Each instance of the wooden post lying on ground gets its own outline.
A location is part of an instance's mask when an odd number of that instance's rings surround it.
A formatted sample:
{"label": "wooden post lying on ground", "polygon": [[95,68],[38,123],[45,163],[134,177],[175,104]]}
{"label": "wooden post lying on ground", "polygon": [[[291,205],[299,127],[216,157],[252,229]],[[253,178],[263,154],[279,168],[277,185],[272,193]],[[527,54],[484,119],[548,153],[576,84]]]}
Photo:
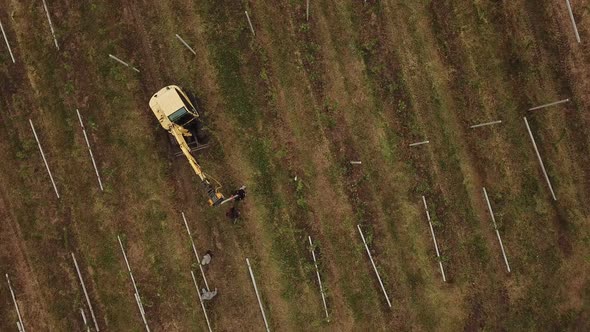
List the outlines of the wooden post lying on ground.
{"label": "wooden post lying on ground", "polygon": [[5,275],[11,295],[17,314],[18,318],[17,327],[20,325],[19,330],[22,330],[24,332],[25,330],[23,323],[22,318],[16,299],[10,280],[8,274],[6,273]]}
{"label": "wooden post lying on ground", "polygon": [[197,55],[195,51],[190,47],[186,41],[177,34],[176,35],[177,39],[190,51],[196,56]]}
{"label": "wooden post lying on ground", "polygon": [[526,118],[524,116],[524,120],[529,134],[535,150],[537,157],[542,169],[545,178],[549,188],[552,196],[554,200],[557,200],[549,178],[539,152],[534,138],[528,122]]}
{"label": "wooden post lying on ground", "polygon": [[372,266],[380,284],[381,288],[383,292],[388,305],[391,309],[392,306],[390,300],[380,276],[373,259],[367,244],[364,236],[361,230],[360,225],[357,224],[357,227],[360,234],[368,255],[370,259]]}
{"label": "wooden post lying on ground", "polygon": [[494,121],[478,124],[470,126],[471,129],[485,126],[487,126],[501,123],[503,121],[499,120],[495,120],[497,121]]}
{"label": "wooden post lying on ground", "polygon": [[90,146],[89,141],[80,113],[78,109],[76,109],[76,110],[83,133],[87,146],[91,159],[97,178],[99,185],[101,191],[103,191],[103,187],[99,172]]}
{"label": "wooden post lying on ground", "polygon": [[90,326],[88,324],[88,320],[87,322],[86,316],[84,312],[83,308],[80,308],[80,312],[83,320],[84,325],[87,329],[87,332],[90,332]]}
{"label": "wooden post lying on ground", "polygon": [[512,272],[511,271],[507,258],[503,244],[495,219],[495,217],[490,203],[487,192],[485,187],[484,186],[483,190],[486,201],[488,208],[493,224],[496,233],[498,238],[501,249],[503,256],[507,269],[508,272]]}
{"label": "wooden post lying on ground", "polygon": [[249,272],[251,279],[255,292],[258,302],[263,318],[266,329],[267,332],[271,331],[270,330],[269,327],[265,313],[261,300],[257,286],[253,272],[248,258],[246,258],[247,265],[249,270]]}
{"label": "wooden post lying on ground", "polygon": [[209,292],[210,290],[206,277],[204,273],[204,271],[201,264],[201,260],[196,249],[193,238],[188,225],[184,212],[181,212],[182,216],[188,235],[191,242],[192,248],[196,259],[206,287]]}
{"label": "wooden post lying on ground", "polygon": [[5,32],[2,24],[0,20],[0,29],[2,33],[10,55],[13,63],[15,63],[15,59],[14,57],[10,46]]}
{"label": "wooden post lying on ground", "polygon": [[438,246],[430,216],[425,198],[425,196],[422,196],[422,198],[426,213],[432,237],[434,244],[437,257],[442,276],[444,282],[446,282],[446,278],[442,263]]}
{"label": "wooden post lying on ground", "polygon": [[579,44],[581,42],[577,27],[573,13],[570,2],[569,0],[566,0],[567,7],[569,12],[569,14],[572,24],[575,34],[576,39]]}
{"label": "wooden post lying on ground", "polygon": [[92,305],[89,299],[89,298],[80,270],[77,261],[73,252],[71,252],[71,255],[78,275],[84,294],[87,304],[93,320],[95,327],[96,331],[100,331],[99,327],[97,323],[96,317],[94,313]]}
{"label": "wooden post lying on ground", "polygon": [[139,73],[141,71],[135,67],[130,65],[126,62],[111,54],[109,54],[109,57],[114,60],[125,66],[130,68]]}
{"label": "wooden post lying on ground", "polygon": [[199,300],[200,303],[205,317],[209,332],[213,332],[212,331],[208,317],[203,301],[201,297],[200,290],[196,281],[196,279],[192,270],[191,269],[191,274],[197,293]]}
{"label": "wooden post lying on ground", "polygon": [[121,241],[120,236],[117,236],[123,255],[133,286],[135,293],[134,291],[134,296],[140,312],[143,321],[147,332],[151,332],[150,331],[143,306],[136,284],[135,280],[132,273],[124,248]]}
{"label": "wooden post lying on ground", "polygon": [[248,13],[246,10],[245,12],[249,25],[250,28],[252,33],[253,33],[254,36],[255,34],[254,29]]}
{"label": "wooden post lying on ground", "polygon": [[363,163],[360,161],[350,161],[350,164],[355,165],[359,165]]}
{"label": "wooden post lying on ground", "polygon": [[49,167],[45,156],[39,140],[35,129],[31,119],[29,119],[30,125],[32,129],[35,138],[43,160],[49,175],[51,181],[55,192],[58,199],[60,198],[56,185]]}
{"label": "wooden post lying on ground", "polygon": [[310,7],[309,7],[310,5],[309,0],[307,0],[306,3],[306,21],[309,21],[309,11]]}
{"label": "wooden post lying on ground", "polygon": [[427,144],[430,142],[427,140],[425,141],[423,141],[410,144],[409,146],[412,147],[425,144]]}
{"label": "wooden post lying on ground", "polygon": [[542,105],[530,108],[529,111],[537,110],[540,109],[556,105],[561,104],[567,102],[571,101],[570,100],[569,98],[561,100],[555,102],[549,103]]}
{"label": "wooden post lying on ground", "polygon": [[325,294],[320,276],[314,249],[311,237],[309,235],[308,238],[313,259],[319,286],[322,299],[326,317],[327,321],[329,321],[329,316],[326,303]]}
{"label": "wooden post lying on ground", "polygon": [[54,43],[55,45],[58,50],[60,49],[58,44],[53,26],[48,9],[46,2],[46,0],[43,0],[43,2],[44,8],[46,13],[50,28],[53,37]]}

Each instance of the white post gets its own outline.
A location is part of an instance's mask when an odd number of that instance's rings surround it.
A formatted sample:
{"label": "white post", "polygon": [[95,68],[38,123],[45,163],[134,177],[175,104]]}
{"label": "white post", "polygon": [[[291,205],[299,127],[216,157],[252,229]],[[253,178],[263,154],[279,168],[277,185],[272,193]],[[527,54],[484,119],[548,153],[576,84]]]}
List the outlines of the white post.
{"label": "white post", "polygon": [[188,225],[184,212],[181,212],[182,216],[188,235],[191,242],[192,248],[196,259],[206,287],[209,292],[210,290],[207,280],[206,276],[205,276],[203,268],[201,264],[201,260],[196,249],[193,238]]}
{"label": "white post", "polygon": [[534,149],[538,158],[538,160],[540,164],[545,178],[551,193],[554,200],[557,200],[549,178],[539,152],[534,138],[528,122],[526,118],[524,116],[524,120],[529,134],[534,147]]}
{"label": "white post", "polygon": [[204,305],[203,301],[201,297],[200,290],[197,284],[196,279],[192,270],[191,269],[191,274],[197,293],[199,300],[200,303],[205,317],[209,332],[212,332],[209,319]]}
{"label": "white post", "polygon": [[21,315],[16,299],[14,292],[12,288],[10,280],[8,275],[7,273],[5,274],[9,288],[12,298],[17,314],[18,318],[17,327],[19,322],[20,325],[20,329],[24,332],[25,330]]}
{"label": "white post", "polygon": [[50,16],[49,12],[47,7],[46,0],[43,0],[44,9],[45,9],[51,32],[53,37],[56,48],[59,50],[59,46],[56,38],[55,33]]}
{"label": "white post", "polygon": [[73,252],[71,252],[71,255],[81,284],[89,310],[90,310],[91,314],[96,330],[96,331],[100,331],[90,300],[81,274],[77,261]]}
{"label": "white post", "polygon": [[359,165],[363,163],[360,161],[350,161],[350,164],[355,165]]}
{"label": "white post", "polygon": [[263,307],[260,296],[258,290],[254,275],[248,258],[246,258],[246,260],[251,278],[255,291],[258,302],[263,318],[265,324],[266,330],[268,332],[270,331],[266,316]]}
{"label": "white post", "polygon": [[496,120],[498,121],[493,121],[479,124],[470,126],[471,129],[485,126],[487,126],[501,123],[503,121],[499,120]]}
{"label": "white post", "polygon": [[130,65],[126,62],[111,54],[109,54],[109,57],[114,60],[125,66],[130,68],[139,73],[141,71],[135,67]]}
{"label": "white post", "polygon": [[423,141],[410,144],[409,146],[412,147],[425,144],[427,144],[430,142],[427,140],[425,141]]}
{"label": "white post", "polygon": [[306,21],[309,21],[309,11],[310,7],[309,7],[310,5],[309,0],[307,0],[306,3]]}
{"label": "white post", "polygon": [[90,146],[89,141],[80,113],[78,109],[76,109],[76,110],[79,120],[83,133],[87,146],[91,159],[97,178],[99,185],[101,191],[103,191],[103,187],[102,183],[96,163]]}
{"label": "white post", "polygon": [[425,198],[425,196],[422,196],[422,198],[426,213],[433,241],[435,248],[436,253],[443,280],[443,282],[446,282],[446,278],[442,263],[438,246],[430,216]]}
{"label": "white post", "polygon": [[360,225],[357,224],[357,227],[360,234],[368,255],[370,259],[372,266],[377,277],[386,300],[390,308],[392,307],[390,300],[386,291],[383,283],[375,264],[367,244],[364,236],[361,230]]}
{"label": "white post", "polygon": [[569,0],[566,0],[567,7],[569,12],[569,14],[573,27],[575,34],[576,39],[579,44],[581,42],[577,27],[574,17],[570,2]]}
{"label": "white post", "polygon": [[87,321],[83,308],[81,308],[79,309],[83,320],[84,326],[85,326],[89,325],[87,323]]}
{"label": "white post", "polygon": [[137,288],[136,283],[131,270],[124,248],[121,241],[120,236],[117,236],[128,270],[133,286],[135,293],[134,291],[134,296],[138,305],[139,310],[146,329],[149,332],[150,332],[150,328],[149,328],[145,313],[141,300],[138,289]]}
{"label": "white post", "polygon": [[530,108],[529,111],[531,111],[548,107],[564,103],[568,102],[571,100],[568,98],[566,99],[560,100],[555,102],[549,103],[535,107]]}
{"label": "white post", "polygon": [[508,272],[512,272],[511,271],[507,258],[503,244],[500,235],[495,219],[493,212],[488,196],[485,186],[483,189],[484,194],[487,204],[491,218],[493,222],[494,228],[496,232],[499,242],[503,256],[507,269]]}
{"label": "white post", "polygon": [[327,321],[329,321],[329,316],[326,303],[325,294],[320,276],[316,258],[314,249],[311,237],[309,235],[308,238],[310,244],[310,248],[314,262],[317,277],[321,295]]}
{"label": "white post", "polygon": [[250,27],[251,31],[253,34],[254,36],[255,34],[254,29],[250,19],[249,15],[247,11],[245,11],[246,16]]}
{"label": "white post", "polygon": [[142,316],[143,318],[145,315],[145,311],[141,301],[141,299],[138,294],[139,293],[134,293],[134,296],[139,309]]}
{"label": "white post", "polygon": [[80,312],[83,320],[84,326],[86,326],[87,330],[87,332],[90,332],[90,326],[88,324],[83,308],[80,308]]}
{"label": "white post", "polygon": [[15,59],[14,57],[10,46],[5,32],[2,24],[0,20],[0,30],[1,30],[6,44],[10,54],[11,58],[13,62],[14,63],[15,63]]}
{"label": "white post", "polygon": [[40,143],[33,124],[31,119],[29,119],[30,125],[32,129],[33,133],[38,145],[41,154],[47,170],[51,181],[55,192],[58,199],[60,198],[58,191],[51,172],[48,165],[47,161]]}
{"label": "white post", "polygon": [[186,41],[177,34],[176,33],[177,40],[178,38],[180,42],[190,51],[196,56],[197,55],[195,51],[190,47]]}

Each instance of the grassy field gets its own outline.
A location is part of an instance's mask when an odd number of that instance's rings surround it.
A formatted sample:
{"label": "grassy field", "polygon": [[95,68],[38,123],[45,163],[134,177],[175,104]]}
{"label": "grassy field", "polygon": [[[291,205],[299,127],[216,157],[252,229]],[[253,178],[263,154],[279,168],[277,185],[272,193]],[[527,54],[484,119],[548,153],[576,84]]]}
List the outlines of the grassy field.
{"label": "grassy field", "polygon": [[[0,37],[0,273],[9,274],[27,330],[71,331],[84,329],[79,309],[87,307],[70,254],[76,254],[101,331],[141,331],[144,327],[116,235],[121,235],[142,299],[152,331],[208,330],[189,271],[195,271],[199,285],[203,284],[181,216],[184,211],[200,254],[212,249],[215,258],[205,270],[209,284],[220,293],[205,305],[214,331],[262,330],[264,325],[245,260],[250,259],[271,330],[443,330],[590,330],[590,95],[590,5],[571,0],[582,43],[576,42],[565,2],[511,1],[310,1],[310,17],[306,20],[306,1],[285,0],[271,2],[173,0],[156,2],[110,0],[99,2],[47,1],[60,49],[55,47],[42,2],[0,0],[0,18],[16,59],[15,65]],[[245,183],[248,189],[239,224],[232,224],[225,216],[226,208],[209,208],[200,185],[184,158],[175,158],[167,137],[147,107],[151,94],[168,84],[178,84],[196,95],[212,136],[212,146],[196,155],[205,171],[223,184],[225,194]],[[4,275],[0,287],[0,331],[16,330],[17,316]],[[99,189],[75,110],[81,112],[105,188]],[[553,201],[523,121],[526,115],[557,196]],[[313,237],[330,316],[326,321],[307,236]],[[508,273],[481,188],[486,187],[512,271]],[[389,309],[356,227],[361,226],[392,304]],[[55,195],[28,122],[33,120],[61,198]],[[421,196],[426,198],[447,279],[443,283]],[[566,98],[571,102],[536,111],[528,108]],[[140,69],[139,73],[110,60],[110,53]],[[496,120],[503,123],[471,130],[470,125]],[[177,33],[195,49],[196,57],[175,38]],[[252,20],[255,36],[246,21],[246,9]],[[431,143],[413,147],[409,144],[426,140]]]}

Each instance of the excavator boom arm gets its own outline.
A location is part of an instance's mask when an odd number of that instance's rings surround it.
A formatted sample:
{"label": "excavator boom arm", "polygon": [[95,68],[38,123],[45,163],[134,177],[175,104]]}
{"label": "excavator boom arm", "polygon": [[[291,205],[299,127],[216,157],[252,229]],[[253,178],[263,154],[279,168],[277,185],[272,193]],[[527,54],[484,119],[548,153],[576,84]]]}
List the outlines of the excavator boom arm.
{"label": "excavator boom arm", "polygon": [[205,174],[196,160],[193,156],[189,147],[186,141],[185,136],[191,135],[186,129],[178,125],[175,124],[170,127],[169,131],[171,135],[175,138],[179,145],[182,152],[187,159],[191,167],[196,174],[200,179],[207,192],[209,199],[209,204],[213,206],[220,205],[224,200],[224,196],[210,183]]}

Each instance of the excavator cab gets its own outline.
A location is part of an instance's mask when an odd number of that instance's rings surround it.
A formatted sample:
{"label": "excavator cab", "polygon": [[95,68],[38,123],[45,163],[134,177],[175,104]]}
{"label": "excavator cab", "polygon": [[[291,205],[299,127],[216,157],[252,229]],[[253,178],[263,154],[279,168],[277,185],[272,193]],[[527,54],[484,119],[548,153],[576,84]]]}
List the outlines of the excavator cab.
{"label": "excavator cab", "polygon": [[168,118],[170,121],[183,127],[185,127],[191,124],[198,116],[195,114],[191,112],[189,112],[185,106],[183,106],[177,110],[173,113],[168,116]]}
{"label": "excavator cab", "polygon": [[192,123],[200,116],[195,106],[187,94],[174,84],[163,88],[153,95],[149,103],[151,109],[164,129],[169,130],[170,126],[177,125],[183,127]]}
{"label": "excavator cab", "polygon": [[[207,148],[209,146],[206,130],[200,120],[200,115],[193,96],[186,93],[179,87],[175,85],[170,85],[162,89],[153,95],[150,101],[150,107],[164,129],[170,131],[171,127],[175,127],[182,128],[182,133],[189,147],[192,152]],[[171,137],[170,143],[174,146],[178,146],[178,141]],[[183,152],[178,149],[173,153],[177,157],[182,156]]]}

